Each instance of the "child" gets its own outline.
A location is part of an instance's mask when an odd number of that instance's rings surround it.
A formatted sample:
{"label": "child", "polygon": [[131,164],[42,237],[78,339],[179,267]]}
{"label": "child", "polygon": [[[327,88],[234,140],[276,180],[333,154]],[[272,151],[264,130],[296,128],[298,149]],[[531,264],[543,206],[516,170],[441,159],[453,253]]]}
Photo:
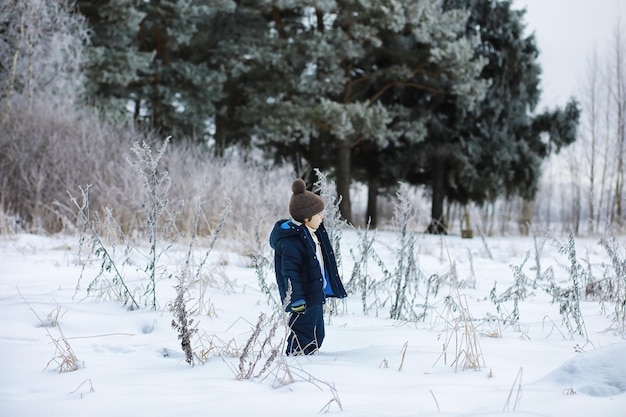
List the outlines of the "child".
{"label": "child", "polygon": [[286,355],[313,354],[321,347],[325,335],[324,331],[323,308],[326,297],[344,298],[347,294],[340,279],[334,254],[328,235],[322,223],[323,218],[324,202],[320,197],[306,189],[303,179],[296,179],[292,185],[292,196],[288,207],[293,220],[281,220],[276,223],[270,235],[270,245],[275,251],[275,273],[282,303],[290,313],[289,321],[290,333],[287,342]]}

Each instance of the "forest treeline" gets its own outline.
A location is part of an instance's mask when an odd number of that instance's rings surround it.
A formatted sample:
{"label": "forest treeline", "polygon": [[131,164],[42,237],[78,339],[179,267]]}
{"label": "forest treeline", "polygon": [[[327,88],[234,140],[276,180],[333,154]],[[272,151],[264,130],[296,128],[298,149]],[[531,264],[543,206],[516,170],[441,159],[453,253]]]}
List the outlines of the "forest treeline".
{"label": "forest treeline", "polygon": [[[481,0],[316,0],[219,0],[208,2],[197,0],[0,0],[0,167],[3,215],[30,230],[59,231],[73,223],[67,192],[93,184],[91,208],[133,207],[132,164],[126,163],[133,141],[144,141],[156,145],[171,135],[172,142],[163,161],[175,184],[172,197],[191,202],[198,194],[215,204],[206,217],[218,217],[219,202],[227,199],[251,201],[253,213],[261,204],[274,209],[288,191],[275,191],[277,172],[300,176],[313,185],[317,168],[335,181],[342,218],[355,223],[385,223],[378,211],[382,197],[394,196],[400,183],[414,185],[430,199],[427,230],[445,234],[456,217],[469,220],[469,211],[478,212],[486,232],[496,232],[493,219],[507,211],[524,226],[534,222],[533,215],[553,219],[555,208],[543,201],[541,180],[551,156],[565,147],[571,155],[586,155],[588,163],[573,162],[567,180],[578,179],[578,190],[565,181],[580,207],[557,221],[584,224],[586,219],[622,222],[624,111],[624,79],[620,39],[616,35],[613,76],[597,75],[593,110],[587,96],[582,103],[574,99],[554,109],[536,109],[541,93],[541,73],[535,36],[525,32],[524,12],[511,1]],[[357,186],[368,197],[362,214],[355,218],[352,193]],[[134,228],[132,210],[127,208],[127,228]],[[592,156],[585,152],[591,141]]]}

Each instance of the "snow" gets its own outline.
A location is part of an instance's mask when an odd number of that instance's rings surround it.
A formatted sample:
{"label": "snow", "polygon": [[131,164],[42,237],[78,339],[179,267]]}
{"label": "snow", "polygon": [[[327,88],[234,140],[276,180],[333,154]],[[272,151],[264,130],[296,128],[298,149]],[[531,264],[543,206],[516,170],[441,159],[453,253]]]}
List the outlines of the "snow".
{"label": "snow", "polygon": [[595,350],[583,356],[572,358],[546,377],[547,381],[570,386],[576,386],[578,392],[598,397],[610,397],[626,393],[626,361],[619,359],[626,357],[626,343],[617,343],[617,344]]}
{"label": "snow", "polygon": [[[5,320],[0,328],[0,415],[13,417],[50,415],[133,416],[213,415],[218,416],[310,416],[326,413],[347,416],[582,416],[625,417],[626,413],[626,340],[612,321],[613,306],[586,299],[581,305],[588,337],[572,337],[562,324],[559,308],[543,290],[533,290],[520,305],[520,323],[514,327],[491,319],[498,314],[488,296],[496,280],[499,294],[514,283],[511,265],[519,265],[534,246],[532,238],[487,238],[488,252],[481,239],[428,236],[419,237],[419,266],[426,275],[447,273],[453,260],[459,279],[469,279],[473,268],[477,286],[459,288],[458,299],[466,301],[475,323],[481,367],[468,370],[454,363],[455,333],[450,330],[450,316],[441,300],[422,323],[389,320],[389,303],[364,314],[359,293],[339,305],[339,315],[327,316],[326,340],[318,356],[279,358],[284,367],[256,379],[237,380],[239,357],[227,354],[226,346],[239,351],[250,335],[260,313],[273,314],[247,256],[226,251],[212,255],[206,268],[217,268],[219,279],[207,291],[213,314],[195,318],[205,344],[217,347],[205,363],[191,367],[186,363],[167,306],[174,296],[175,279],[162,279],[158,285],[160,309],[130,311],[116,302],[89,298],[85,292],[87,277],[76,293],[80,269],[76,264],[78,237],[21,235],[0,236],[0,309]],[[566,258],[547,243],[542,250],[542,268],[553,266],[559,285],[567,286]],[[59,373],[54,340],[62,341],[63,334],[78,359],[78,371]],[[595,266],[608,261],[596,239],[576,239],[577,252]],[[344,232],[342,256],[344,282],[350,278],[353,262],[349,250],[357,246],[356,232]],[[395,235],[382,232],[377,235],[379,256],[393,269]],[[439,298],[457,293],[444,285]],[[84,276],[95,276],[99,266],[94,263]],[[42,327],[41,323],[56,318],[58,325]],[[372,262],[369,268],[373,277],[381,275]],[[294,381],[290,383],[281,370],[288,369]],[[452,338],[445,355],[442,348]],[[534,274],[527,264],[527,275]]]}

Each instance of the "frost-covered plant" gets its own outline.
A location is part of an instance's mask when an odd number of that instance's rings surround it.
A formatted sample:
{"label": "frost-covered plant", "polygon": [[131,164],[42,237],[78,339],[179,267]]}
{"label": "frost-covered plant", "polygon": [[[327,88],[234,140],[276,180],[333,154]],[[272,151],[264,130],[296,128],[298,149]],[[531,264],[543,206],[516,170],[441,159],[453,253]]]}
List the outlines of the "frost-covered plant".
{"label": "frost-covered plant", "polygon": [[[174,317],[171,324],[178,332],[178,338],[181,342],[181,346],[185,356],[186,362],[193,366],[196,362],[203,363],[207,361],[207,354],[201,342],[201,348],[194,350],[191,340],[193,336],[197,334],[198,330],[193,324],[194,320],[190,315],[195,314],[211,314],[211,310],[207,307],[206,292],[208,286],[207,279],[202,278],[201,271],[209,256],[222,229],[223,225],[230,210],[230,202],[228,201],[222,213],[222,217],[215,230],[211,241],[195,271],[194,270],[194,246],[197,241],[197,226],[202,212],[201,208],[203,196],[202,189],[196,195],[192,234],[189,244],[183,269],[178,274],[178,283],[175,287],[177,296],[170,307]],[[187,303],[189,290],[194,286],[198,287],[198,300],[195,308],[190,308]],[[194,278],[191,282],[188,278],[191,273]]]}
{"label": "frost-covered plant", "polygon": [[535,272],[536,270],[535,289],[537,284],[543,277],[542,275],[541,260],[541,250],[545,241],[545,239],[540,245],[538,242],[537,234],[533,234],[534,251],[535,255],[534,260],[535,258]]}
{"label": "frost-covered plant", "polygon": [[[389,269],[374,247],[376,240],[376,233],[371,231],[368,226],[364,231],[360,230],[356,231],[358,238],[358,244],[356,248],[349,249],[354,261],[353,268],[350,279],[346,282],[346,288],[350,291],[361,295],[361,299],[363,311],[367,315],[371,307],[375,308],[376,316],[378,316],[378,307],[383,307],[391,298],[391,292],[394,290],[390,286],[394,279],[394,271]],[[379,268],[374,272],[370,272],[371,266]],[[374,278],[380,275],[379,279]],[[381,300],[381,296],[386,298]]]}
{"label": "frost-covered plant", "polygon": [[[145,294],[152,309],[157,310],[156,285],[159,272],[158,265],[161,257],[170,247],[173,242],[177,240],[179,234],[176,225],[176,221],[183,208],[184,204],[182,200],[178,201],[174,207],[170,207],[168,194],[171,184],[171,180],[167,171],[159,167],[159,163],[165,153],[170,137],[167,137],[161,148],[154,154],[149,144],[135,142],[131,150],[135,157],[132,163],[142,182],[144,194],[140,209],[144,214],[145,224],[149,245],[148,263],[145,269],[148,275],[149,282],[145,290]],[[166,244],[164,248],[159,247],[162,243]]]}
{"label": "frost-covered plant", "polygon": [[[519,302],[525,300],[527,293],[527,287],[529,284],[529,279],[523,271],[523,269],[530,256],[530,252],[527,252],[520,266],[510,265],[514,275],[514,284],[498,297],[496,290],[496,282],[490,293],[490,300],[496,305],[496,309],[504,324],[510,324],[514,326],[518,324],[520,318],[519,307]],[[505,314],[506,310],[502,304],[508,301],[513,301],[513,309],[509,314]]]}
{"label": "frost-covered plant", "polygon": [[351,248],[350,251],[354,261],[353,268],[350,279],[345,285],[348,289],[356,293],[360,293],[364,316],[368,314],[367,296],[372,283],[371,277],[368,270],[368,261],[371,257],[376,256],[373,246],[375,240],[376,232],[370,234],[369,223],[364,231],[357,230],[358,242],[357,248]]}
{"label": "frost-covered plant", "polygon": [[200,189],[196,195],[196,200],[192,230],[192,235],[185,264],[185,268],[193,277],[193,282],[189,284],[197,289],[197,299],[196,308],[192,310],[195,314],[203,314],[212,315],[212,310],[208,305],[208,301],[206,295],[210,282],[210,277],[203,273],[208,259],[215,246],[218,238],[222,232],[225,223],[231,211],[232,203],[227,199],[222,210],[219,221],[213,231],[209,245],[196,265],[193,260],[193,249],[197,239],[198,224],[202,211],[203,193]]}
{"label": "frost-covered plant", "polygon": [[[336,194],[336,187],[333,181],[328,180],[327,176],[317,168],[315,170],[318,179],[314,184],[314,191],[318,192],[325,204],[324,215],[324,224],[335,255],[338,268],[340,272],[342,267],[341,250],[342,231],[347,227],[347,223],[342,219],[339,207],[342,198]],[[338,302],[336,298],[330,298],[324,307],[330,316],[338,313]]]}
{"label": "frost-covered plant", "polygon": [[[280,355],[281,344],[277,343],[276,332],[281,320],[269,318],[263,313],[261,313],[256,324],[241,353],[236,378],[240,380],[263,377],[270,369],[273,363]],[[269,325],[269,330],[265,331],[263,329]],[[257,369],[261,363],[263,364],[260,370]]]}
{"label": "frost-covered plant", "polygon": [[171,323],[172,327],[177,330],[182,349],[185,355],[185,359],[188,364],[194,366],[194,353],[192,347],[191,340],[198,330],[193,325],[194,319],[190,317],[189,311],[187,307],[187,299],[188,285],[184,271],[178,275],[178,283],[175,287],[177,295],[171,307],[172,312],[174,316]]}
{"label": "frost-covered plant", "polygon": [[324,215],[324,224],[335,253],[338,268],[341,270],[341,245],[342,231],[347,227],[347,223],[342,219],[339,207],[342,198],[337,196],[335,183],[329,180],[326,174],[316,168],[315,171],[318,179],[314,184],[314,191],[318,192],[325,204]]}
{"label": "frost-covered plant", "polygon": [[423,322],[427,315],[428,309],[432,307],[430,303],[431,296],[433,297],[437,297],[441,284],[445,278],[445,276],[441,276],[438,274],[432,274],[426,281],[426,292],[424,298],[423,305],[423,312],[419,317]]}
{"label": "frost-covered plant", "polygon": [[[140,208],[144,216],[144,226],[149,244],[149,254],[142,254],[139,248],[132,245],[113,215],[110,209],[105,209],[105,222],[101,223],[98,211],[90,212],[88,189],[81,189],[83,196],[82,205],[70,194],[71,200],[78,209],[78,220],[89,235],[88,244],[91,253],[102,260],[100,271],[89,285],[87,291],[111,298],[116,298],[131,309],[139,308],[139,301],[155,310],[157,306],[156,285],[158,277],[168,274],[167,269],[161,265],[161,258],[179,237],[176,221],[183,207],[181,200],[171,210],[168,194],[171,181],[167,172],[159,170],[159,163],[165,152],[169,139],[166,139],[160,150],[154,156],[149,145],[135,143],[132,150],[136,158],[132,163],[141,180],[143,195]],[[147,274],[147,278],[141,300],[137,298],[134,291],[130,289],[125,280],[123,269],[127,265],[134,265],[138,272]],[[116,259],[116,246],[118,242],[126,244],[121,260]],[[139,265],[135,258],[147,259],[147,265]],[[90,258],[83,258],[81,262],[84,270]],[[106,275],[113,274],[109,284]],[[84,235],[81,235],[81,245],[86,240]],[[106,292],[113,291],[113,297]],[[104,240],[103,234],[109,238]]]}
{"label": "frost-covered plant", "polygon": [[[79,238],[78,261],[82,268],[80,273],[75,292],[75,296],[80,289],[82,279],[88,265],[94,262],[92,255],[100,262],[100,269],[87,286],[87,294],[97,298],[115,300],[132,310],[138,309],[140,307],[133,292],[126,283],[123,271],[123,266],[132,263],[130,257],[131,247],[129,241],[112,216],[110,210],[105,211],[105,223],[102,224],[99,214],[90,210],[89,199],[89,187],[81,188],[82,204],[68,192],[71,200],[78,210],[78,219],[83,225]],[[116,253],[117,246],[120,242],[125,244],[122,261],[118,261]],[[86,245],[89,254],[83,254]]]}
{"label": "frost-covered plant", "polygon": [[398,246],[396,254],[396,266],[392,278],[393,296],[390,314],[391,319],[401,319],[407,317],[406,310],[409,306],[408,298],[409,284],[412,283],[417,284],[417,271],[415,255],[415,235],[409,230],[414,217],[413,208],[409,199],[408,184],[402,183],[397,194],[397,202],[395,207],[394,222],[399,234],[398,239]]}
{"label": "frost-covered plant", "polygon": [[266,242],[261,243],[261,235],[258,226],[255,229],[256,244],[252,251],[251,256],[259,288],[267,297],[268,304],[275,307],[280,307],[280,302],[276,300],[275,295],[277,292],[277,285],[273,283],[268,283],[268,277],[274,270],[274,265],[271,257],[265,254],[263,248],[267,246]]}
{"label": "frost-covered plant", "polygon": [[[395,205],[394,222],[398,236],[398,242],[396,246],[390,249],[395,253],[395,265],[392,269],[384,262],[375,249],[376,235],[370,232],[369,227],[364,231],[356,230],[359,241],[358,246],[350,250],[354,263],[350,279],[346,285],[349,290],[360,293],[363,311],[366,315],[371,306],[368,297],[374,296],[374,304],[376,308],[390,302],[390,317],[393,319],[418,321],[424,319],[429,305],[429,297],[437,293],[441,282],[439,275],[435,275],[428,279],[420,269],[415,247],[416,243],[416,235],[411,231],[414,221],[414,210],[410,201],[407,184],[401,184]],[[428,287],[425,299],[421,301],[418,286],[422,281],[427,283]],[[423,313],[417,314],[415,307],[424,307]],[[375,273],[370,272],[371,266],[377,266],[379,270]],[[380,279],[372,279],[380,274]],[[388,297],[381,301],[380,296]]]}
{"label": "frost-covered plant", "polygon": [[611,264],[615,275],[607,277],[600,281],[593,281],[587,284],[586,291],[587,294],[593,292],[594,295],[615,303],[614,310],[614,321],[616,326],[620,329],[622,333],[626,333],[626,257],[613,232],[609,230],[601,236],[600,243],[605,249],[611,259]]}
{"label": "frost-covered plant", "polygon": [[553,296],[553,302],[559,302],[559,312],[562,316],[562,320],[573,339],[576,333],[587,338],[587,333],[580,305],[583,283],[589,281],[586,270],[578,260],[573,232],[571,229],[567,243],[563,243],[559,241],[553,236],[549,234],[549,238],[557,248],[560,254],[567,256],[569,263],[568,270],[572,285],[568,288],[560,288],[553,282],[547,290]]}

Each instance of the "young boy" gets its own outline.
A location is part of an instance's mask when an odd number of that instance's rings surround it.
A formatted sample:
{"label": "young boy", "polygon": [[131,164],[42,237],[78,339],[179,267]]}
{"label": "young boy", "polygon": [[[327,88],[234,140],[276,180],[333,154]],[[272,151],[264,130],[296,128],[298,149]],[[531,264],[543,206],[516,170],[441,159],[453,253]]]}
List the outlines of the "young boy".
{"label": "young boy", "polygon": [[292,185],[292,196],[288,207],[293,220],[281,220],[276,223],[270,235],[270,245],[275,251],[275,273],[282,303],[290,314],[289,320],[290,332],[287,342],[286,355],[313,354],[321,347],[325,335],[323,315],[323,306],[327,297],[345,298],[347,295],[339,276],[336,260],[328,235],[322,223],[323,218],[324,202],[320,197],[306,189],[303,179],[296,179]]}

